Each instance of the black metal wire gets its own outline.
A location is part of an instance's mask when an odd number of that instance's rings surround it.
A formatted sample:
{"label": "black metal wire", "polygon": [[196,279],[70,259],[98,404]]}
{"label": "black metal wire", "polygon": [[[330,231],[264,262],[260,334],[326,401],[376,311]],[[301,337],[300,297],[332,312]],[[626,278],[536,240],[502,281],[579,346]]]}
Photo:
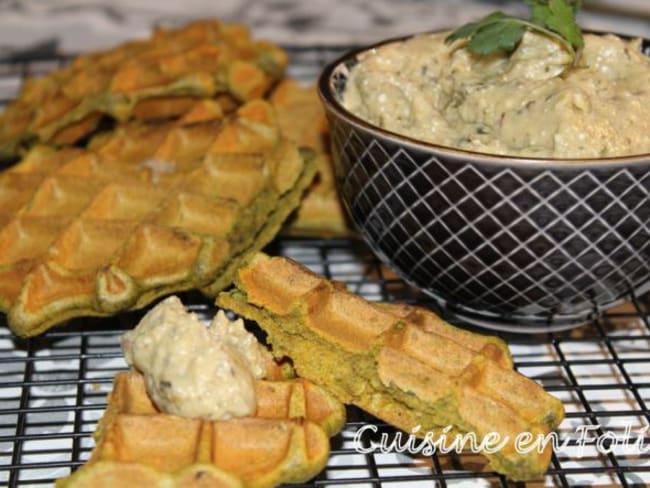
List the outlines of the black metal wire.
{"label": "black metal wire", "polygon": [[[90,454],[92,431],[106,404],[105,397],[115,373],[125,366],[120,361],[119,337],[139,320],[141,313],[135,312],[108,319],[75,320],[68,326],[50,331],[42,337],[24,340],[13,338],[1,317],[0,322],[0,486],[48,486],[85,462]],[[527,336],[503,335],[513,346],[515,367],[522,372],[541,370],[550,372],[535,377],[550,392],[562,398],[567,408],[566,423],[600,425],[595,434],[604,434],[606,425],[630,417],[649,425],[650,369],[647,376],[632,372],[650,363],[650,296],[630,297],[628,309],[607,311],[602,318],[574,331]],[[376,424],[380,432],[395,433],[393,428],[354,408],[350,408],[345,433],[334,440],[330,465],[314,480],[300,486],[474,486],[478,484],[494,486],[520,486],[476,463],[476,455],[436,453],[428,457],[405,455],[389,459],[377,453],[358,454],[346,437],[368,423]],[[436,308],[431,300],[406,285],[377,261],[361,240],[353,239],[312,239],[278,238],[267,249],[268,253],[289,256],[330,278],[346,283],[350,289],[372,300],[391,301],[398,300]],[[579,446],[564,423],[560,428],[560,441],[567,441],[567,451],[554,452],[544,484],[564,487],[596,485],[644,486],[650,479],[650,453],[624,454],[613,452],[579,459],[573,453]],[[312,80],[324,64],[351,46],[288,48],[296,76]],[[69,61],[68,56],[42,59],[0,61],[0,81],[23,78],[41,69],[40,61],[53,68]],[[213,305],[199,294],[186,293],[183,298],[194,310],[207,316],[214,312]],[[605,379],[586,376],[577,372],[607,366],[611,372]],[[616,397],[615,407],[602,406],[592,395],[599,393]],[[0,105],[13,96],[0,91]],[[650,431],[639,438],[650,447]],[[575,350],[590,350],[588,357],[577,356]],[[516,353],[528,349],[539,352]]]}
{"label": "black metal wire", "polygon": [[[24,369],[20,381],[1,381],[0,389],[21,388],[19,407],[0,409],[0,415],[18,415],[14,434],[0,436],[0,443],[12,441],[14,446],[11,462],[0,469],[8,471],[8,486],[22,486],[22,473],[44,468],[77,467],[88,457],[88,449],[81,446],[89,438],[92,428],[82,429],[86,423],[81,416],[90,411],[102,411],[103,402],[91,405],[83,404],[88,397],[87,388],[98,382],[108,386],[114,372],[109,368],[89,368],[91,360],[116,360],[120,353],[114,350],[124,327],[109,320],[94,325],[100,328],[82,333],[61,328],[42,338],[28,340],[20,346],[25,353],[22,357],[9,357],[13,350],[6,348],[0,350],[0,364],[20,363]],[[596,425],[604,418],[639,416],[648,419],[649,413],[639,389],[650,386],[650,382],[635,382],[624,365],[650,362],[650,355],[621,358],[616,347],[628,341],[649,338],[646,320],[640,333],[627,337],[611,335],[605,324],[609,318],[620,317],[614,313],[603,320],[584,328],[585,337],[572,337],[568,334],[552,334],[547,342],[535,342],[534,338],[523,337],[520,344],[545,344],[555,351],[557,359],[515,359],[517,368],[540,367],[562,368],[561,379],[566,383],[547,386],[550,392],[576,393],[581,411],[567,413],[567,419],[584,419]],[[331,278],[347,282],[362,291],[365,285],[377,286],[379,299],[389,300],[397,283],[385,274],[385,270],[359,242],[343,240],[312,240],[278,239],[269,248],[270,252],[298,257],[307,265],[324,273]],[[491,472],[472,472],[463,467],[463,456],[433,455],[429,474],[390,475],[382,474],[387,468],[375,455],[366,454],[363,468],[368,474],[348,477],[345,473],[360,469],[356,464],[332,466],[311,483],[302,486],[349,485],[361,484],[379,486],[388,483],[433,482],[440,486],[463,481],[485,482],[508,487],[505,479]],[[556,486],[573,486],[573,478],[585,475],[612,476],[620,486],[630,486],[629,474],[650,474],[650,463],[639,466],[623,466],[614,454],[610,454],[602,465],[585,467],[564,467],[567,457],[554,455],[548,476]],[[70,438],[73,443],[70,452],[59,449],[51,451],[56,454],[70,454],[65,461],[23,462],[25,442],[36,440],[43,441]],[[28,414],[47,412],[72,412],[73,432],[58,434],[29,433],[28,429],[38,425],[28,422]],[[589,391],[622,389],[633,393],[639,408],[594,411],[587,395]],[[571,368],[605,364],[621,368],[622,382],[583,384]],[[40,387],[62,387],[73,386],[73,405],[41,408],[30,405],[30,400],[39,397],[33,391]],[[54,379],[35,378],[35,370],[42,361],[53,361],[63,364],[76,359],[80,364],[76,378]],[[570,359],[563,348],[578,344],[604,345],[610,357],[603,359]],[[347,429],[357,429],[366,422],[377,422],[359,412],[353,412]],[[348,266],[360,268],[362,275],[353,280],[339,270]],[[357,453],[346,446],[331,451],[333,456],[353,457]],[[635,305],[636,314],[625,314],[636,321],[647,317],[640,305]],[[92,338],[109,339],[110,344],[89,345]],[[72,346],[63,341],[77,338],[78,354],[71,351]],[[196,303],[197,307],[210,311],[210,303]],[[40,448],[43,455],[48,453],[47,448]],[[381,430],[391,428],[380,423]],[[97,374],[94,378],[87,377],[91,373]]]}

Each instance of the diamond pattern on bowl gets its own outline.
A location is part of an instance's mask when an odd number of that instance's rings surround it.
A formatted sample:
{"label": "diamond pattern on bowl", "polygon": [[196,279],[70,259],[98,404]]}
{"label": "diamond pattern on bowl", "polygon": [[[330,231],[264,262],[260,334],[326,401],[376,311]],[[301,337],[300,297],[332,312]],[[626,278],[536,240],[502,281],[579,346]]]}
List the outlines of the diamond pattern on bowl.
{"label": "diamond pattern on bowl", "polygon": [[613,303],[630,291],[648,288],[650,273],[650,167],[646,165],[550,166],[517,164],[509,166],[425,149],[416,145],[401,144],[365,128],[360,129],[343,120],[337,120],[332,126],[332,137],[342,193],[354,221],[377,254],[411,283],[455,308],[493,317],[551,322],[566,317],[584,317]]}

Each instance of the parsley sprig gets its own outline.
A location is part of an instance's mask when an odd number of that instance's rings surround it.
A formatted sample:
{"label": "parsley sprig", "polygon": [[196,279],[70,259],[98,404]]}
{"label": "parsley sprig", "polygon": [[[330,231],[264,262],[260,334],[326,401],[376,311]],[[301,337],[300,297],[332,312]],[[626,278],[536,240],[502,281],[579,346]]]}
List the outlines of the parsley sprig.
{"label": "parsley sprig", "polygon": [[576,19],[576,14],[582,4],[582,0],[526,0],[532,10],[530,19],[526,20],[511,16],[499,11],[490,14],[478,21],[465,24],[453,32],[446,38],[446,42],[452,42],[459,39],[468,39],[467,48],[474,53],[481,55],[488,55],[501,50],[511,53],[517,48],[526,30],[537,31],[559,41],[570,54],[575,63],[579,51],[584,45],[582,33]]}

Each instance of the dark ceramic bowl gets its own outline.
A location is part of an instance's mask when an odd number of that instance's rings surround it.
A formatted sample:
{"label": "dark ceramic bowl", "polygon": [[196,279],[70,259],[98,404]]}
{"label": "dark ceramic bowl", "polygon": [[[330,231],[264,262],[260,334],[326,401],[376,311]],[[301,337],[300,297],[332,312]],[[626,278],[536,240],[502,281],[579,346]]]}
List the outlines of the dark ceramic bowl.
{"label": "dark ceramic bowl", "polygon": [[351,218],[375,253],[407,281],[438,301],[446,310],[467,321],[492,328],[521,332],[568,328],[585,323],[631,294],[640,294],[650,290],[650,155],[594,160],[531,159],[475,153],[425,143],[378,128],[349,113],[340,102],[350,70],[358,61],[359,54],[378,45],[349,53],[328,66],[319,79],[319,89],[330,123],[337,182]]}

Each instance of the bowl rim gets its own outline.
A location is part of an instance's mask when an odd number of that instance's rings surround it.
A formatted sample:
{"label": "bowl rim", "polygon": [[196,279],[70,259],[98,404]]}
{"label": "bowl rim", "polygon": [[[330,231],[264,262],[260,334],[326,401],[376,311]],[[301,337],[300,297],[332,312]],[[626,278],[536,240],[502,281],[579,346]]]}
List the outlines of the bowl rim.
{"label": "bowl rim", "polygon": [[[427,152],[436,152],[448,158],[461,159],[481,164],[532,169],[537,168],[552,168],[558,170],[567,170],[591,168],[596,169],[650,165],[650,152],[634,155],[599,158],[546,158],[502,155],[468,150],[424,141],[379,127],[367,121],[347,110],[333,93],[331,81],[333,75],[341,66],[351,62],[358,62],[361,56],[387,44],[403,42],[417,36],[436,34],[451,31],[448,29],[418,32],[381,40],[375,43],[350,50],[327,64],[323,69],[317,80],[317,89],[327,112],[333,113],[350,124],[394,143]],[[650,43],[650,39],[644,37],[594,30],[583,30],[584,33],[600,35],[613,35],[626,39],[640,39],[646,43]]]}

